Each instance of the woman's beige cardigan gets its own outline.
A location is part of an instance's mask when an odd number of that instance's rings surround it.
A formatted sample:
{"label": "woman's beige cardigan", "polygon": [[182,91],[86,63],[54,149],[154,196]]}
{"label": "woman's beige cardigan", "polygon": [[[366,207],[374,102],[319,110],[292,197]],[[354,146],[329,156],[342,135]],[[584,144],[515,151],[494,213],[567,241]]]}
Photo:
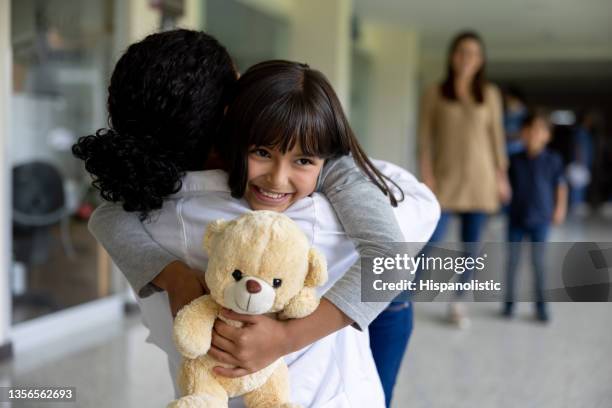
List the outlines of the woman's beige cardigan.
{"label": "woman's beige cardigan", "polygon": [[495,85],[487,84],[484,90],[484,101],[481,105],[474,102],[452,101],[442,97],[440,85],[431,86],[423,95],[420,114],[419,135],[419,150],[421,159],[425,154],[429,154],[435,182],[434,192],[440,203],[443,210],[457,212],[465,212],[478,211],[491,213],[497,211],[499,207],[497,176],[497,169],[506,171],[507,163],[502,125],[502,110],[500,93]]}

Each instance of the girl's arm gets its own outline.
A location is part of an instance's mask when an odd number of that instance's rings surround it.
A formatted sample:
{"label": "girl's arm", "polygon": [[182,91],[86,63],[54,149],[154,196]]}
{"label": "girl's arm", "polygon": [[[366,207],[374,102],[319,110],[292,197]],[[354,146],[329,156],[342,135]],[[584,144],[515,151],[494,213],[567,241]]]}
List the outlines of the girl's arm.
{"label": "girl's arm", "polygon": [[203,274],[199,271],[191,268],[182,262],[174,255],[161,246],[152,238],[144,227],[136,213],[125,212],[119,204],[104,203],[95,210],[90,219],[88,226],[91,233],[103,246],[126,278],[136,294],[140,297],[146,297],[158,291],[164,290],[168,292],[173,317],[181,307],[206,292],[206,288],[203,282]]}
{"label": "girl's arm", "polygon": [[123,273],[137,295],[144,298],[160,290],[151,283],[156,276],[162,272],[165,267],[179,259],[159,245],[148,233],[141,222],[137,213],[124,211],[120,204],[104,203],[94,211],[89,221],[88,227],[93,236],[98,240],[110,255],[117,266]]}
{"label": "girl's arm", "polygon": [[321,299],[319,306],[314,312],[304,318],[281,321],[262,315],[250,315],[238,314],[230,310],[222,309],[220,314],[229,319],[243,322],[244,326],[240,328],[231,326],[221,320],[215,322],[212,338],[212,347],[207,354],[221,362],[235,367],[218,366],[213,369],[216,373],[225,377],[236,378],[252,373],[266,367],[279,358],[303,348],[351,324],[351,320],[333,304],[325,299]]}
{"label": "girl's arm", "polygon": [[[358,168],[352,157],[346,156],[326,164],[322,172],[319,190],[326,195],[346,233],[347,237],[352,240],[360,257],[345,274],[324,296],[354,322],[357,328],[364,329],[386,308],[388,302],[361,302],[361,258],[379,256],[391,253],[393,243],[406,241],[398,223],[388,197],[383,194]],[[413,228],[420,230],[424,229],[433,231],[435,220],[427,221],[427,225],[418,225],[420,220],[415,219]],[[407,197],[409,201],[415,197]]]}

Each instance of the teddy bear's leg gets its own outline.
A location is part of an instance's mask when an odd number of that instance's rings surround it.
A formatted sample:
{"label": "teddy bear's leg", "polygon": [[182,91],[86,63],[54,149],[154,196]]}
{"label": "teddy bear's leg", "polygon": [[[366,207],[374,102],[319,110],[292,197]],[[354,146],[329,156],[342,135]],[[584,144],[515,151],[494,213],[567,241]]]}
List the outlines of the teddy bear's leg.
{"label": "teddy bear's leg", "polygon": [[220,384],[208,370],[204,368],[194,360],[188,360],[183,363],[182,369],[179,374],[179,384],[184,396],[168,405],[168,408],[220,408],[228,406],[228,397],[227,392],[224,387]]}
{"label": "teddy bear's leg", "polygon": [[210,408],[227,407],[228,405],[227,399],[224,401],[208,395],[195,394],[182,397],[181,398],[170,403],[166,408]]}
{"label": "teddy bear's leg", "polygon": [[286,364],[282,361],[268,379],[266,383],[257,389],[244,395],[244,399],[245,405],[249,408],[301,408],[296,404],[290,404],[289,399],[290,390],[289,383],[289,372]]}

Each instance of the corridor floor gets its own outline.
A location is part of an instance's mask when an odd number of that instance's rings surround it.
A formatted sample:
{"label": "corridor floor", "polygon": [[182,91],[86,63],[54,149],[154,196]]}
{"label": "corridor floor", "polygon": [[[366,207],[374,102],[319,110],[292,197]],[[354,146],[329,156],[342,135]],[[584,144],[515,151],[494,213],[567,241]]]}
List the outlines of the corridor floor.
{"label": "corridor floor", "polygon": [[[547,407],[612,408],[612,303],[554,303],[550,305],[552,321],[545,325],[534,320],[532,304],[520,303],[514,319],[506,320],[499,317],[500,305],[493,303],[474,303],[467,305],[472,323],[468,330],[459,330],[448,325],[445,320],[447,304],[441,303],[416,303],[415,308],[415,328],[397,383],[393,404],[395,408],[458,407]],[[163,353],[145,342],[147,331],[140,323],[139,316],[130,316],[121,321],[41,349],[0,364],[0,386],[17,385],[51,385],[76,387],[77,403],[47,404],[54,407],[104,408],[131,407],[162,407],[174,397]],[[612,241],[612,216],[593,219],[575,219],[553,232],[553,240],[563,241],[586,240]],[[495,239],[504,228],[500,220],[492,220],[488,229],[488,239]],[[41,407],[41,403],[19,403],[11,407]],[[0,403],[0,407],[10,407],[9,403]]]}

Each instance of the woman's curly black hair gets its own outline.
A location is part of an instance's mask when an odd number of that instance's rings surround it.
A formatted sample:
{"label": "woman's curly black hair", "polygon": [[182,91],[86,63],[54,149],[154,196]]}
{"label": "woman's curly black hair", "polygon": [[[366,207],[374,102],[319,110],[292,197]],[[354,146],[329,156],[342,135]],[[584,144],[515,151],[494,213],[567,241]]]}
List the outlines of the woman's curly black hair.
{"label": "woman's curly black hair", "polygon": [[74,155],[85,162],[85,168],[93,177],[93,186],[100,190],[102,197],[109,201],[122,203],[125,211],[138,211],[143,220],[150,211],[161,208],[164,198],[181,189],[181,179],[186,171],[201,170],[209,155],[221,122],[226,104],[225,93],[236,82],[236,72],[229,53],[217,40],[203,32],[180,29],[150,35],[140,42],[131,45],[118,61],[113,72],[108,90],[109,128],[100,129],[93,135],[81,137],[72,149]]}

